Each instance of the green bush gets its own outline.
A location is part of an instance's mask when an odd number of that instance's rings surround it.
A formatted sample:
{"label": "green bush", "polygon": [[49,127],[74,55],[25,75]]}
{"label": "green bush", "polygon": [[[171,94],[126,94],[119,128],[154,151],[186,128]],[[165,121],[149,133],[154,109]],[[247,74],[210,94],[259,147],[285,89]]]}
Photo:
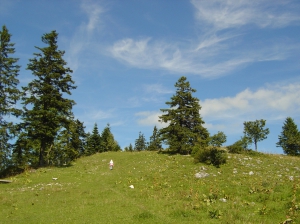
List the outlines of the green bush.
{"label": "green bush", "polygon": [[248,138],[244,136],[242,137],[241,138],[241,139],[237,141],[233,144],[229,146],[227,146],[228,152],[230,153],[241,154],[246,152],[249,151],[248,146],[251,142],[250,142],[249,138]]}
{"label": "green bush", "polygon": [[208,164],[211,164],[217,167],[218,167],[221,165],[226,163],[226,154],[225,150],[220,149],[216,147],[207,147],[197,151],[194,155],[194,161]]}

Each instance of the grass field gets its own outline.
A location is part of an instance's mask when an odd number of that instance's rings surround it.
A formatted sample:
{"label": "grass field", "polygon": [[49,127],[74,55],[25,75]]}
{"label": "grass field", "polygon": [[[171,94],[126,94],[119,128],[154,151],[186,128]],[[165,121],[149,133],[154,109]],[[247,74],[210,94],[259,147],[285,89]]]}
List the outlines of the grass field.
{"label": "grass field", "polygon": [[[81,158],[68,167],[58,168],[53,167],[34,170],[29,170],[22,174],[9,178],[13,183],[0,184],[0,223],[110,223],[114,224],[121,223],[224,223],[281,223],[299,223],[300,195],[300,158],[277,155],[248,155],[228,154],[227,164],[223,165],[219,168],[202,164],[194,164],[192,158],[187,156],[159,154],[154,152],[109,152]],[[196,178],[195,173],[204,172],[210,175],[204,178]],[[109,160],[114,159],[115,166],[113,170],[109,170]],[[129,188],[131,184],[135,188]]]}

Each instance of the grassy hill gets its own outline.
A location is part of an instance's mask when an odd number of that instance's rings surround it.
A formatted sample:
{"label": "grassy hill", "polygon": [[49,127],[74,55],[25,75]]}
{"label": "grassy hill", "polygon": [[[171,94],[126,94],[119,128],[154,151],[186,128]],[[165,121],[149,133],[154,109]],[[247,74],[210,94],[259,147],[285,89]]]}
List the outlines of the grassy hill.
{"label": "grassy hill", "polygon": [[[248,155],[228,154],[227,164],[223,165],[219,168],[202,164],[194,164],[192,158],[188,156],[158,154],[154,152],[109,152],[82,158],[73,163],[71,167],[57,168],[43,168],[36,170],[30,170],[20,175],[11,178],[12,183],[0,184],[0,223],[123,223],[226,223],[280,223],[290,218],[296,223],[300,223],[299,213],[298,209],[300,205],[299,175],[300,169],[300,158],[277,155]],[[204,172],[210,175],[204,178],[196,178],[195,173]],[[115,164],[114,170],[110,171],[108,164],[111,158]],[[135,188],[129,188],[131,184]]]}

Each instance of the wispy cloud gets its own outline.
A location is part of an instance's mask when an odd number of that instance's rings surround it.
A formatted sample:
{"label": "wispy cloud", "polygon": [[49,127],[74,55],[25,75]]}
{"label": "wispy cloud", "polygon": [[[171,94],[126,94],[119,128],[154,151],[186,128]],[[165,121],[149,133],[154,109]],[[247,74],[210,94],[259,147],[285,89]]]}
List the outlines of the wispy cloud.
{"label": "wispy cloud", "polygon": [[211,40],[205,39],[196,46],[192,46],[189,48],[179,48],[177,43],[150,42],[151,38],[146,38],[137,40],[129,39],[120,40],[113,45],[109,50],[113,57],[134,67],[149,69],[162,69],[177,73],[190,74],[196,74],[206,78],[213,78],[221,76],[248,64],[260,61],[283,60],[293,51],[295,50],[295,45],[294,47],[284,44],[280,46],[275,45],[266,47],[261,46],[261,49],[237,49],[237,47],[228,50],[230,43],[227,43],[222,46],[217,46],[217,43],[230,39],[230,37],[216,38]]}
{"label": "wispy cloud", "polygon": [[162,86],[162,84],[153,84],[149,85],[145,85],[145,90],[147,93],[162,94],[167,94],[175,92],[171,90],[166,87]]}
{"label": "wispy cloud", "polygon": [[74,32],[73,36],[70,41],[69,45],[69,49],[67,51],[67,59],[70,67],[75,71],[77,70],[80,65],[80,56],[83,51],[92,50],[91,44],[96,31],[99,31],[101,28],[103,23],[101,19],[101,16],[105,11],[103,7],[97,3],[90,1],[82,1],[81,10],[85,13],[87,17],[87,21],[83,22],[79,25],[77,30]]}
{"label": "wispy cloud", "polygon": [[262,0],[258,1],[238,0],[212,0],[208,1],[202,0],[191,0],[191,2],[194,6],[196,10],[196,18],[200,21],[212,26],[217,30],[221,30],[231,28],[238,28],[250,24],[254,24],[257,26],[262,28],[267,27],[277,28],[286,26],[292,23],[300,23],[299,4],[295,4],[291,1],[278,1]]}
{"label": "wispy cloud", "polygon": [[[200,0],[190,0],[195,9],[195,13],[198,29],[202,30],[200,36],[194,36],[189,43],[185,43],[173,41],[165,41],[157,40],[152,37],[136,38],[125,38],[115,42],[115,43],[107,49],[112,57],[130,66],[145,69],[156,69],[169,71],[170,73],[191,74],[199,75],[205,78],[215,78],[226,75],[236,70],[253,63],[264,61],[271,61],[284,60],[296,52],[295,48],[300,48],[289,40],[279,40],[266,39],[261,38],[259,41],[245,42],[245,38],[256,29],[269,28],[278,28],[287,26],[300,24],[300,16],[297,10],[300,6],[289,2],[273,1],[266,0],[258,1],[238,0],[214,0],[210,1]],[[248,29],[235,29],[243,26],[255,24]]]}

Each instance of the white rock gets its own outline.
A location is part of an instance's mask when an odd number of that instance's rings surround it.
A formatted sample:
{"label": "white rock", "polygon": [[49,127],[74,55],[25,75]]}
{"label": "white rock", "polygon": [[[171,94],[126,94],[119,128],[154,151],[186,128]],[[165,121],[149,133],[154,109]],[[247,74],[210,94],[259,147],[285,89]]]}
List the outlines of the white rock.
{"label": "white rock", "polygon": [[210,175],[208,173],[201,171],[203,172],[199,172],[195,174],[195,177],[198,178],[204,178]]}
{"label": "white rock", "polygon": [[226,198],[221,198],[220,201],[225,202],[227,202]]}
{"label": "white rock", "polygon": [[250,170],[249,175],[253,175],[254,173],[255,172],[251,171]]}
{"label": "white rock", "polygon": [[52,178],[52,180],[57,180],[59,178]]}
{"label": "white rock", "polygon": [[134,186],[132,185],[128,186],[132,189],[134,189]]}

